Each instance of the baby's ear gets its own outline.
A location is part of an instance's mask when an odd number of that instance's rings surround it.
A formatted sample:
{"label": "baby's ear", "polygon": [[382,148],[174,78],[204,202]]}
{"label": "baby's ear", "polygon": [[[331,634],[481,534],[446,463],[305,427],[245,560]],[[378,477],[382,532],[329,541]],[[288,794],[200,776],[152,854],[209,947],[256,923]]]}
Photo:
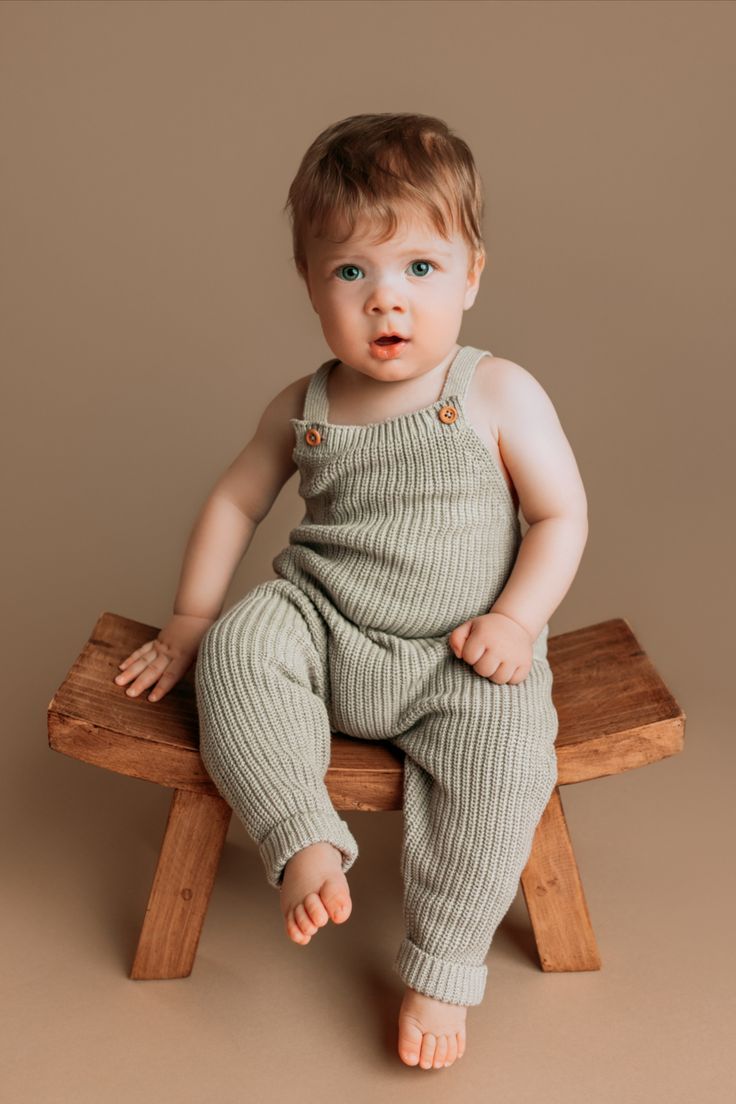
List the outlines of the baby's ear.
{"label": "baby's ear", "polygon": [[464,307],[465,310],[469,309],[475,301],[479,288],[480,277],[485,263],[485,255],[480,255],[480,260],[470,270],[467,277]]}

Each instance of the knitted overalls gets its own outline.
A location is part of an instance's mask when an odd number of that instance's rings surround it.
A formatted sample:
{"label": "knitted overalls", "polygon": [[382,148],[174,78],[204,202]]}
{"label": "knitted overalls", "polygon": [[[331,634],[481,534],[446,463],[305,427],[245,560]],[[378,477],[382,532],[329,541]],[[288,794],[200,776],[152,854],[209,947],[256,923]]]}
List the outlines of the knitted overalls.
{"label": "knitted overalls", "polygon": [[202,759],[216,786],[258,845],[270,886],[279,887],[288,858],[312,842],[329,841],[342,852],[345,872],[359,855],[357,842],[331,802],[323,780],[330,762],[331,730],[366,740],[388,740],[405,752],[402,862],[405,933],[393,967],[407,986],[441,1000],[470,1006],[482,1002],[488,972],[484,960],[497,926],[513,901],[539,819],[555,786],[557,721],[547,649],[548,624],[534,643],[531,672],[518,684],[497,684],[454,655],[447,640],[455,626],[489,611],[513,568],[522,534],[511,494],[491,454],[465,416],[466,389],[484,350],[464,345],[453,357],[440,398],[428,407],[371,425],[330,424],[325,383],[335,360],[325,361],[310,379],[302,419],[292,419],[304,517],[272,564],[278,577],[256,586],[214,623],[201,641],[195,673]]}

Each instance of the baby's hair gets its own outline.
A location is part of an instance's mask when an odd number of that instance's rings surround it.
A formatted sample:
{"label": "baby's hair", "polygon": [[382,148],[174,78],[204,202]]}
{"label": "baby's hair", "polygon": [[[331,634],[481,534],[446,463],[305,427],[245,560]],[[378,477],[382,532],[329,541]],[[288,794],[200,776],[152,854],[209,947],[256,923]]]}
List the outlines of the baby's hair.
{"label": "baby's hair", "polygon": [[457,226],[470,248],[471,264],[485,251],[482,235],[484,207],[482,184],[469,146],[440,119],[429,115],[402,113],[358,114],[344,118],[323,130],[307,149],[289,189],[288,198],[283,210],[289,212],[292,226],[293,259],[302,278],[307,270],[305,239],[307,232],[339,243],[349,238],[362,218],[377,222],[381,231],[375,242],[384,242],[394,234],[403,210],[428,221],[447,240]]}

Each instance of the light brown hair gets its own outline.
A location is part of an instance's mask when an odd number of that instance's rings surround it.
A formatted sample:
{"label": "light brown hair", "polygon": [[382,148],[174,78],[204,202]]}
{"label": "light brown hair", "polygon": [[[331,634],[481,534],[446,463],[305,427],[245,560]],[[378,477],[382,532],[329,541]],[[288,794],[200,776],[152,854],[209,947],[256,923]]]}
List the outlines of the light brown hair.
{"label": "light brown hair", "polygon": [[337,242],[345,241],[352,235],[358,222],[366,218],[379,224],[378,244],[394,235],[401,215],[406,212],[428,221],[447,240],[457,228],[469,246],[471,267],[479,254],[485,254],[482,232],[484,205],[481,180],[468,145],[441,120],[428,115],[400,113],[350,115],[324,129],[307,149],[291,184],[284,210],[289,212],[292,227],[293,259],[302,278],[307,270],[305,239],[308,233]]}

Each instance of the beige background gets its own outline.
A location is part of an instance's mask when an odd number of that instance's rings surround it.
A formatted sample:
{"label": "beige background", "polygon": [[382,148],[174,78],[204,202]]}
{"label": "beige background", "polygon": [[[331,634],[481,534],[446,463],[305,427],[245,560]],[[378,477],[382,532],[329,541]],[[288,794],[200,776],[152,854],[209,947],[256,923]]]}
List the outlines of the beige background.
{"label": "beige background", "polygon": [[[732,726],[734,294],[733,2],[605,2],[13,2],[0,4],[2,231],[4,742],[1,1079],[13,1104],[307,1100],[526,1102],[723,1102],[733,1099],[734,1073],[725,1053],[734,1031]],[[603,961],[601,972],[555,975],[539,970],[521,891],[492,942],[486,1001],[469,1012],[467,1057],[443,1072],[406,1068],[395,1053],[401,985],[390,965],[401,936],[400,815],[348,815],[362,852],[350,878],[355,910],[345,927],[327,926],[305,949],[289,942],[254,846],[234,819],[192,976],[185,981],[134,983],[127,977],[168,809],[169,792],[53,754],[46,745],[46,705],[104,609],[160,626],[169,616],[186,536],[211,483],[250,437],[267,399],[330,355],[293,267],[284,199],[301,155],[322,127],[350,113],[397,110],[439,114],[471,144],[486,186],[488,267],[460,338],[522,363],[547,389],[577,456],[590,504],[590,536],[579,574],[551,623],[552,634],[620,615],[626,617],[688,715],[685,754],[639,771],[562,791]],[[294,477],[259,530],[233,582],[227,606],[262,579],[302,513]]]}

